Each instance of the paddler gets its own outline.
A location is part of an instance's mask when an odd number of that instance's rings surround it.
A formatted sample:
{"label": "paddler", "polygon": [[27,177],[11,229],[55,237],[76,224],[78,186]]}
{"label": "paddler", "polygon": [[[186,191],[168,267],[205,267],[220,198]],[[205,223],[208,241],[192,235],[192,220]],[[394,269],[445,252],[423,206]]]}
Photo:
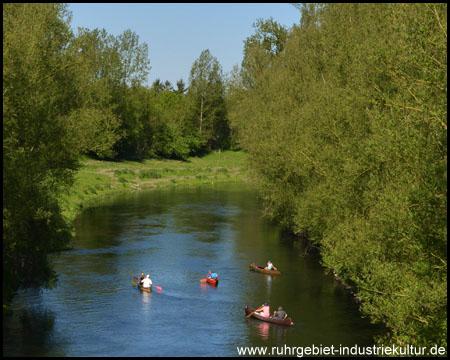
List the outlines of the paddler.
{"label": "paddler", "polygon": [[266,317],[270,317],[270,307],[268,303],[266,302],[263,303],[262,308],[256,311],[259,315]]}
{"label": "paddler", "polygon": [[142,283],[145,278],[145,274],[143,273],[142,272],[139,280],[139,285],[142,285]]}
{"label": "paddler", "polygon": [[211,279],[215,279],[217,278],[217,274],[216,272],[212,273],[209,269],[209,272],[207,276],[207,278]]}
{"label": "paddler", "polygon": [[152,280],[150,279],[150,275],[148,274],[144,279],[142,282],[142,287],[147,288],[151,288],[152,286]]}
{"label": "paddler", "polygon": [[277,270],[277,269],[269,259],[265,268],[267,270]]}
{"label": "paddler", "polygon": [[279,306],[277,311],[274,311],[273,318],[283,320],[287,317],[287,313],[283,310],[282,306]]}

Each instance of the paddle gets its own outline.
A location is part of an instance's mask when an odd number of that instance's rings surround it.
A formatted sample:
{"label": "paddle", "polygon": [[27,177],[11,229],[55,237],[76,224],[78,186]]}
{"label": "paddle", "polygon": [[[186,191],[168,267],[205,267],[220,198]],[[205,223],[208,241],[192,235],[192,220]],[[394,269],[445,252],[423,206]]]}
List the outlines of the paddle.
{"label": "paddle", "polygon": [[[151,286],[154,287],[159,291],[162,291],[162,287],[154,285]],[[138,279],[138,278],[134,276],[133,278],[138,281],[140,281],[140,279]]]}
{"label": "paddle", "polygon": [[252,312],[248,315],[246,317],[248,318],[252,316],[255,312],[261,309],[264,305],[261,305],[260,307]]}

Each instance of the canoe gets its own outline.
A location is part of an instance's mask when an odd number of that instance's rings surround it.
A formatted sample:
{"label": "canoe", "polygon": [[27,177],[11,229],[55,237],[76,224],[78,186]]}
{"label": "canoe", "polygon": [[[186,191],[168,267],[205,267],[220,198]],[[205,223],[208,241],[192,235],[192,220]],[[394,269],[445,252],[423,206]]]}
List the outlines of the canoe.
{"label": "canoe", "polygon": [[218,280],[219,282],[218,278],[213,279],[207,278],[206,278],[208,283],[213,286],[217,286],[218,284]]}
{"label": "canoe", "polygon": [[147,288],[143,287],[142,286],[138,284],[137,287],[142,291],[151,293],[152,292],[151,288]]}
{"label": "canoe", "polygon": [[[256,313],[255,313],[251,316],[259,320],[267,322],[290,326],[294,324],[291,320],[290,316],[283,320],[277,319],[275,319],[271,317],[268,318],[263,316]],[[248,306],[247,307],[246,305],[245,310],[246,315],[248,315],[254,311],[255,310]]]}
{"label": "canoe", "polygon": [[268,270],[263,268],[265,267],[262,267],[255,265],[253,263],[249,266],[251,270],[262,273],[266,274],[275,275],[280,275],[280,271],[276,270]]}

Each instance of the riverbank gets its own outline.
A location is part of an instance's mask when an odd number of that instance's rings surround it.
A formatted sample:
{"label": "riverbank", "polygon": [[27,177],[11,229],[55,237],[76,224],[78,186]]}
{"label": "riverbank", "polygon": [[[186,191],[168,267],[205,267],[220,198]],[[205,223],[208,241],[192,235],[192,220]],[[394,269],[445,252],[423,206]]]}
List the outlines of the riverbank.
{"label": "riverbank", "polygon": [[69,192],[61,196],[61,204],[64,216],[71,222],[84,209],[98,205],[114,196],[128,192],[162,187],[222,182],[248,181],[247,154],[243,152],[229,151],[216,151],[201,158],[192,157],[185,161],[163,159],[161,160],[153,159],[140,162],[134,161],[122,161],[118,162],[94,160],[87,158],[82,159],[80,168],[75,177],[75,181]]}

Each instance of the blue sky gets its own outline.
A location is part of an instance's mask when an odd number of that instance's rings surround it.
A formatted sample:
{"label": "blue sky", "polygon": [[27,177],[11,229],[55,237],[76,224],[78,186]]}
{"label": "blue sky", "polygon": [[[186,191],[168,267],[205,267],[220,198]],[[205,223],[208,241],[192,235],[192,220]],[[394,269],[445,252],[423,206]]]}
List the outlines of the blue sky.
{"label": "blue sky", "polygon": [[110,34],[117,36],[127,29],[135,32],[139,37],[139,43],[147,42],[149,49],[150,69],[149,80],[150,85],[157,77],[163,81],[168,80],[174,85],[181,78],[188,84],[189,73],[193,63],[200,55],[203,50],[208,49],[217,58],[225,74],[229,72],[236,63],[240,65],[243,55],[243,41],[248,37],[254,34],[255,30],[252,25],[258,18],[267,19],[271,18],[283,25],[289,27],[300,22],[300,13],[294,6],[287,3],[198,3],[129,3],[125,4],[117,3],[69,3],[69,9],[72,13],[71,26],[76,33],[77,27],[85,27],[91,30],[98,28],[103,28]]}

